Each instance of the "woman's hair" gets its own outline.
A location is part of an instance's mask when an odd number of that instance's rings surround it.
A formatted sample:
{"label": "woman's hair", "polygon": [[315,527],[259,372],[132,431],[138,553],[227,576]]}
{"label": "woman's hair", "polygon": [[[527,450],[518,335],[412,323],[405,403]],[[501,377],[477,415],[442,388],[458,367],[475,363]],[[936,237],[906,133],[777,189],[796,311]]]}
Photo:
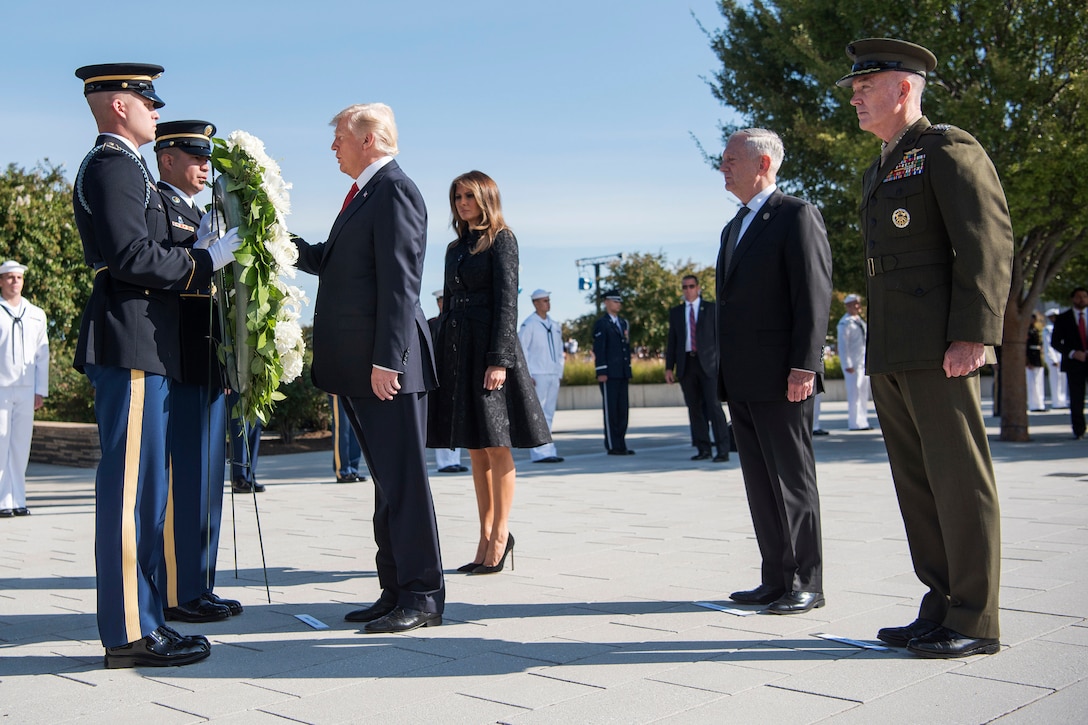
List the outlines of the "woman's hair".
{"label": "woman's hair", "polygon": [[[498,233],[507,228],[502,213],[500,192],[494,180],[482,172],[474,170],[460,175],[452,181],[449,192],[449,197],[452,216],[451,225],[460,239],[469,236],[470,231],[477,231],[481,233],[471,253],[476,254],[489,249]],[[472,225],[461,219],[457,212],[455,200],[456,191],[459,186],[469,190],[483,214],[476,224]]]}

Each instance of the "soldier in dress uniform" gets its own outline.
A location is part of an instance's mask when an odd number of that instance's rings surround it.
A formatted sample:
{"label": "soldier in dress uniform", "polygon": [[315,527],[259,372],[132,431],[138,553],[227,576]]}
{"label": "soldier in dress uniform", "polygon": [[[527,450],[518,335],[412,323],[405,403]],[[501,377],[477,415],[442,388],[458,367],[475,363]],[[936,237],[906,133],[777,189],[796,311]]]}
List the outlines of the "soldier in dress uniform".
{"label": "soldier in dress uniform", "polygon": [[[166,619],[190,622],[220,621],[244,610],[237,600],[222,599],[213,592],[221,521],[224,478],[226,412],[224,391],[225,381],[215,346],[221,335],[209,288],[181,292],[179,302],[179,325],[181,336],[181,379],[172,382],[169,439],[170,467],[169,490],[164,536],[164,555],[157,582],[164,599]],[[158,123],[155,149],[160,179],[158,185],[166,209],[171,245],[192,249],[204,213],[193,198],[206,187],[215,126],[199,119]]]}
{"label": "soldier in dress uniform", "polygon": [[609,455],[631,455],[636,452],[627,448],[625,441],[629,412],[628,385],[632,376],[629,334],[629,323],[618,315],[622,306],[622,297],[618,290],[609,290],[603,296],[606,313],[595,324],[593,333],[595,366],[602,393],[604,417],[605,446]]}
{"label": "soldier in dress uniform", "polygon": [[969,133],[947,124],[932,125],[920,109],[926,74],[936,68],[936,58],[928,49],[902,40],[880,38],[855,41],[846,48],[854,67],[837,85],[851,89],[860,127],[883,140],[882,152],[864,174],[860,215],[868,277],[869,328],[866,365],[888,454],[916,574],[927,588],[916,620],[907,626],[880,629],[879,639],[922,656],[943,658],[995,653],[999,648],[1000,537],[998,495],[981,407],[978,368],[994,359],[991,346],[1001,344],[1003,319],[1011,282],[1013,239],[1008,208],[998,175],[986,152]]}
{"label": "soldier in dress uniform", "polygon": [[83,317],[73,365],[88,377],[96,392],[94,405],[103,453],[96,476],[96,530],[97,616],[107,667],[187,665],[210,655],[209,641],[200,636],[182,636],[164,624],[164,597],[153,578],[163,553],[163,525],[168,493],[167,438],[171,380],[181,379],[180,333],[178,323],[179,293],[208,288],[213,271],[228,264],[241,241],[234,229],[221,238],[219,231],[198,239],[193,249],[171,245],[165,205],[139,147],[154,140],[159,109],[164,105],[152,83],[164,69],[159,65],[127,63],[84,66],[76,70],[100,134],[79,168],[73,191],[74,212],[87,264],[93,268],[94,283]]}

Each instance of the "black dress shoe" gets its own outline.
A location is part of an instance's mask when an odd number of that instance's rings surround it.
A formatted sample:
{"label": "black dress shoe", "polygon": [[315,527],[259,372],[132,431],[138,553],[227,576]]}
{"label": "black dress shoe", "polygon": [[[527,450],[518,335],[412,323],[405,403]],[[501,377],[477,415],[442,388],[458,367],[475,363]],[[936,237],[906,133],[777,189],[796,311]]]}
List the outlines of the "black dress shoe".
{"label": "black dress shoe", "polygon": [[635,451],[628,449],[613,449],[608,451],[608,455],[620,455],[624,456],[629,455],[634,455]]}
{"label": "black dress shoe", "polygon": [[397,606],[393,603],[387,603],[380,599],[371,606],[367,608],[351,611],[344,617],[345,621],[354,622],[371,622],[387,615],[393,611]]}
{"label": "black dress shoe", "polygon": [[463,472],[467,470],[466,468],[459,465],[451,465],[438,469],[438,473],[458,473]]}
{"label": "black dress shoe", "polygon": [[15,515],[13,509],[0,509],[0,517],[5,518],[12,517]]}
{"label": "black dress shoe", "polygon": [[762,584],[754,589],[734,592],[730,595],[730,599],[737,602],[745,604],[758,604],[762,605],[771,603],[779,598],[785,593],[785,589],[776,589],[764,584]]}
{"label": "black dress shoe", "polygon": [[775,614],[794,614],[807,612],[815,608],[819,608],[825,606],[825,599],[822,593],[818,592],[791,591],[768,605],[765,611]]}
{"label": "black dress shoe", "polygon": [[823,429],[817,428],[812,431],[812,434],[816,436],[825,436],[829,435],[829,432]]}
{"label": "black dress shoe", "polygon": [[14,516],[26,516],[30,514],[29,508],[24,507],[21,507],[13,509]]}
{"label": "black dress shoe", "polygon": [[203,635],[182,635],[172,628],[164,624],[159,627],[157,631],[170,639],[176,643],[181,643],[187,646],[200,646],[206,649],[210,649],[210,641]]}
{"label": "black dress shoe", "polygon": [[397,607],[383,617],[370,622],[363,628],[366,633],[398,633],[410,631],[421,627],[438,626],[442,625],[442,614]]}
{"label": "black dress shoe", "polygon": [[265,486],[256,482],[249,482],[242,479],[234,479],[232,486],[232,490],[237,493],[251,493],[255,492],[260,493],[266,490]]}
{"label": "black dress shoe", "polygon": [[360,477],[356,474],[350,473],[346,475],[337,475],[335,480],[339,483],[350,483],[359,481]]}
{"label": "black dress shoe", "polygon": [[712,455],[709,451],[700,451],[695,455],[691,457],[691,460],[696,461],[703,460],[707,460],[711,459]]}
{"label": "black dress shoe", "polygon": [[902,627],[895,627],[883,628],[878,631],[877,638],[883,642],[895,647],[906,647],[910,640],[926,635],[940,627],[940,623],[930,620],[919,618],[910,624]]}
{"label": "black dress shoe", "polygon": [[715,462],[727,462],[731,459],[727,451],[726,453],[720,453],[712,459]]}
{"label": "black dress shoe", "polygon": [[157,629],[140,640],[117,647],[109,647],[105,649],[104,664],[106,668],[122,668],[146,666],[157,667],[188,665],[210,656],[210,648],[192,638],[183,637],[179,639],[166,632]]}
{"label": "black dress shoe", "polygon": [[239,601],[220,597],[213,592],[205,592],[201,598],[206,601],[222,606],[225,606],[229,609],[232,616],[241,614],[243,611],[243,606]]}
{"label": "black dress shoe", "polygon": [[209,601],[203,598],[198,599],[172,607],[164,609],[164,616],[167,621],[180,621],[194,623],[202,623],[220,621],[227,619],[232,615],[229,607]]}
{"label": "black dress shoe", "polygon": [[929,658],[954,658],[965,657],[980,654],[994,654],[1000,650],[1000,641],[995,638],[977,638],[969,637],[942,626],[937,628],[925,635],[912,639],[906,646],[909,651],[918,655]]}
{"label": "black dress shoe", "polygon": [[549,456],[532,462],[535,463],[542,463],[549,464],[560,463],[564,462],[564,458],[557,456]]}

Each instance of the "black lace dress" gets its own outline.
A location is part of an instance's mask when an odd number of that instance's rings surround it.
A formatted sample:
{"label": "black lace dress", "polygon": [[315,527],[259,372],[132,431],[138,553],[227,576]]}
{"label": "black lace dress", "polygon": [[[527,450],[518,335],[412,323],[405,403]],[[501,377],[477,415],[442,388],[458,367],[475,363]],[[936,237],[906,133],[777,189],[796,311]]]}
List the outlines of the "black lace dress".
{"label": "black lace dress", "polygon": [[[445,260],[444,309],[440,317],[435,344],[439,388],[429,394],[428,447],[479,449],[489,447],[532,448],[551,441],[551,435],[529,374],[517,333],[518,241],[508,229],[497,235],[491,248],[479,254],[470,253],[478,235],[459,239],[447,251]],[[501,390],[488,391],[483,386],[485,369],[492,365],[506,367],[506,380]]]}

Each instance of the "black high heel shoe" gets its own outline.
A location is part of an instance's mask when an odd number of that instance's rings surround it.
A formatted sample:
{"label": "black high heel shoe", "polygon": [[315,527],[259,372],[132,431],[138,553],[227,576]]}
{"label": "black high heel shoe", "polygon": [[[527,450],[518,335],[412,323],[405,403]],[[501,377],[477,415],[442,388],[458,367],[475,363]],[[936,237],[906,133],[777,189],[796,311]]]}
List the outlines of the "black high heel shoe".
{"label": "black high heel shoe", "polygon": [[514,570],[514,562],[513,551],[515,543],[514,538],[512,534],[508,534],[508,540],[502,557],[496,565],[492,566],[487,566],[482,563],[470,571],[470,574],[488,574],[497,573],[502,571],[508,554],[511,560],[511,570]]}
{"label": "black high heel shoe", "polygon": [[458,567],[456,571],[464,573],[469,573],[479,566],[483,563],[470,562],[470,563]]}

